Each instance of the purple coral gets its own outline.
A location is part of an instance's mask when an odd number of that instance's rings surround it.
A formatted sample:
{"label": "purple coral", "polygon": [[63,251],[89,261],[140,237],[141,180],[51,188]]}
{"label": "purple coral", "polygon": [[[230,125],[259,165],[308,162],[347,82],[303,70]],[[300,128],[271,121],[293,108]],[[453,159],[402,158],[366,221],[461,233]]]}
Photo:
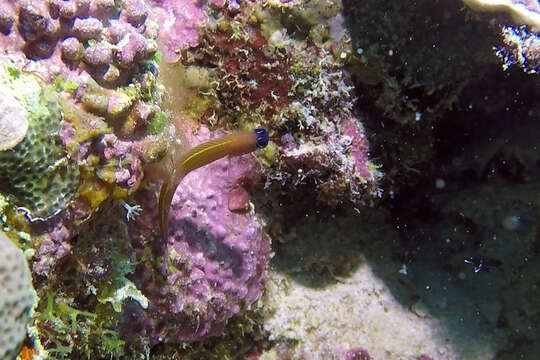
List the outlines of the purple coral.
{"label": "purple coral", "polygon": [[19,9],[19,18],[18,31],[25,41],[33,41],[43,36],[51,36],[57,31],[57,26],[52,19],[47,13],[43,2],[39,1],[21,1]]}
{"label": "purple coral", "polygon": [[[216,100],[200,117],[199,122],[215,125],[215,119],[232,119],[227,121],[233,122],[247,114],[257,113],[271,133],[282,141],[275,157],[268,162],[266,188],[286,187],[289,194],[295,192],[305,199],[304,191],[315,195],[320,202],[335,205],[343,201],[362,204],[376,192],[376,184],[380,175],[368,160],[368,143],[358,115],[353,109],[355,99],[349,76],[339,61],[327,50],[314,44],[303,47],[288,46],[295,40],[286,37],[277,30],[268,41],[263,35],[264,27],[258,28],[244,14],[224,9],[223,18],[233,17],[239,29],[232,30],[224,26],[209,26],[202,31],[199,45],[182,54],[181,60],[185,66],[207,67],[211,63],[212,83],[217,83]],[[276,41],[281,42],[279,56],[275,50]]]}
{"label": "purple coral", "polygon": [[66,1],[62,2],[59,8],[59,17],[66,20],[70,20],[74,18],[76,15],[77,11],[77,7],[75,3],[76,2],[64,2]]}
{"label": "purple coral", "polygon": [[103,136],[101,143],[104,145],[101,156],[108,161],[113,159],[121,164],[124,163],[127,165],[121,165],[115,172],[115,182],[120,185],[130,188],[138,185],[142,179],[143,174],[141,166],[141,159],[145,151],[143,142],[139,141],[130,142],[118,140],[116,136],[112,134],[108,134]]}
{"label": "purple coral", "polygon": [[113,44],[117,44],[124,36],[126,34],[130,33],[131,26],[121,21],[112,19],[110,22],[108,27],[104,32],[106,40]]}
{"label": "purple coral", "polygon": [[84,61],[88,64],[94,67],[100,67],[104,66],[109,65],[112,59],[112,52],[108,45],[104,43],[100,42],[86,48],[84,55]]}
{"label": "purple coral", "polygon": [[[85,71],[97,81],[109,86],[119,78],[127,82],[138,69],[138,65],[145,61],[150,60],[156,51],[157,26],[149,17],[148,9],[139,1],[123,1],[118,3],[122,6],[117,8],[114,0],[89,1],[85,0],[51,0],[45,1],[26,0],[18,2],[4,1],[0,10],[0,46],[11,54],[34,60],[26,70],[36,72],[43,78],[51,80],[62,74],[66,79],[75,80]],[[117,50],[116,45],[125,38],[125,44]],[[118,72],[112,81],[110,76],[113,72]],[[110,72],[108,66],[113,68]],[[84,62],[79,63],[82,58]]]}
{"label": "purple coral", "polygon": [[87,18],[83,19],[77,18],[74,22],[72,30],[73,35],[82,41],[92,39],[99,39],[104,27],[100,20],[93,18]]}
{"label": "purple coral", "polygon": [[374,175],[372,171],[367,168],[369,149],[368,143],[363,126],[358,119],[353,119],[345,118],[341,124],[343,130],[343,134],[351,138],[350,151],[351,155],[354,159],[356,172],[363,178],[370,181],[374,181]]}
{"label": "purple coral", "polygon": [[199,28],[207,21],[202,6],[204,2],[188,1],[158,1],[154,0],[150,2],[155,4],[154,11],[157,17],[158,21],[162,25],[159,36],[161,49],[165,60],[169,62],[175,62],[180,58],[177,50],[184,46],[193,46],[197,44],[199,35]]}
{"label": "purple coral", "polygon": [[43,276],[47,276],[58,262],[71,253],[71,246],[69,240],[72,235],[69,231],[63,224],[59,224],[57,227],[43,237],[37,252],[37,260],[33,266],[33,271],[37,274]]}
{"label": "purple coral", "polygon": [[368,351],[358,348],[354,348],[347,351],[344,356],[344,360],[370,360],[372,359],[368,352]]}
{"label": "purple coral", "polygon": [[[342,200],[345,194],[352,202],[361,203],[366,190],[372,191],[379,175],[374,169],[370,169],[368,160],[369,148],[364,129],[359,120],[353,117],[351,118],[343,118],[339,124],[341,128],[341,133],[336,130],[326,133],[322,142],[314,144],[299,144],[290,134],[283,135],[280,140],[282,144],[282,160],[284,164],[281,168],[283,172],[271,174],[267,186],[271,182],[292,183],[296,185],[307,183],[310,178],[319,178],[317,193],[320,199],[330,204],[334,204]],[[328,178],[324,176],[330,172],[340,175]],[[287,174],[283,170],[289,171],[292,175]],[[301,169],[295,172],[291,169]]]}
{"label": "purple coral", "polygon": [[83,55],[84,49],[81,43],[77,38],[73,37],[69,37],[64,39],[61,46],[62,54],[63,59],[67,61],[77,61],[81,59]]}
{"label": "purple coral", "polygon": [[13,25],[15,21],[15,18],[13,12],[10,8],[4,7],[0,7],[0,30],[4,35],[8,35],[11,31]]}
{"label": "purple coral", "polygon": [[50,223],[44,224],[37,224],[35,231],[43,232],[39,246],[36,253],[36,259],[33,264],[33,273],[47,278],[51,273],[55,266],[67,256],[69,256],[72,250],[71,239],[75,236],[77,232],[72,226],[75,219],[79,219],[84,218],[88,214],[83,204],[79,202],[75,202],[71,216],[64,214],[53,219]]}
{"label": "purple coral", "polygon": [[90,7],[89,11],[91,16],[100,18],[103,17],[107,17],[113,13],[115,8],[115,1],[113,0],[94,0],[90,2]]}
{"label": "purple coral", "polygon": [[157,48],[151,46],[146,43],[146,39],[141,35],[136,33],[132,33],[129,37],[116,53],[116,58],[117,62],[120,66],[127,67],[131,64],[144,58],[151,54],[157,50]]}
{"label": "purple coral", "polygon": [[126,21],[134,26],[138,26],[144,23],[148,15],[148,10],[143,0],[126,0],[124,6],[124,10],[122,14]]}

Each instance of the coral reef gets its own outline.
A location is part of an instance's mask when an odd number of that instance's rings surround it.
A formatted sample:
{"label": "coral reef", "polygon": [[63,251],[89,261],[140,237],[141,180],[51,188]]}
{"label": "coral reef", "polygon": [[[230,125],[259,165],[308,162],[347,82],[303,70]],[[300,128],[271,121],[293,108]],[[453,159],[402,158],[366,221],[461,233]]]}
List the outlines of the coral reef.
{"label": "coral reef", "polygon": [[[80,234],[73,240],[72,219],[63,216],[49,226],[42,238],[36,256],[34,272],[49,279],[39,291],[42,297],[36,318],[45,349],[56,357],[100,355],[133,356],[131,351],[146,351],[155,344],[199,340],[222,334],[224,327],[234,315],[244,314],[261,295],[270,251],[269,238],[264,234],[261,221],[254,213],[252,207],[230,210],[228,204],[244,186],[244,180],[253,176],[258,165],[249,157],[229,161],[223,160],[192,173],[185,179],[173,202],[171,213],[171,233],[168,244],[158,245],[156,199],[153,191],[139,190],[132,201],[137,201],[138,215],[131,219],[123,208],[134,208],[136,205],[118,204],[111,208],[110,200],[88,221],[75,231]],[[105,148],[105,151],[128,153],[121,145],[133,144],[119,141],[116,147]],[[208,130],[201,129],[195,141],[202,141],[210,136]],[[49,330],[52,323],[63,324],[55,331]],[[66,271],[77,282],[66,281]],[[100,336],[89,338],[88,334],[101,334]],[[138,350],[129,350],[126,344]]]}
{"label": "coral reef", "polygon": [[[304,13],[292,6],[270,3],[265,7],[256,5],[252,8],[241,6],[233,11],[229,9],[215,9],[208,24],[203,29],[197,46],[182,50],[180,59],[188,86],[192,86],[203,98],[188,105],[187,111],[199,117],[199,121],[212,127],[241,128],[253,123],[266,127],[281,147],[269,147],[261,157],[266,167],[266,188],[280,193],[285,188],[289,194],[315,192],[320,202],[335,205],[344,201],[360,204],[376,194],[376,183],[379,173],[368,159],[368,145],[360,117],[352,109],[355,100],[347,73],[343,69],[343,62],[330,51],[332,40],[315,23],[304,19],[311,13],[321,13],[321,21],[336,17],[339,8],[326,6],[324,2],[314,2],[305,6],[309,9]],[[302,24],[299,29],[289,34],[286,29],[293,24]],[[190,81],[194,76],[207,81]]]}
{"label": "coral reef", "polygon": [[193,46],[197,44],[199,35],[199,27],[203,25],[207,19],[202,7],[205,2],[183,1],[174,1],[170,0],[162,1],[153,0],[149,3],[153,5],[153,12],[158,22],[165,25],[159,31],[160,50],[162,51],[165,61],[170,62],[176,62],[179,58],[178,50],[188,45]]}
{"label": "coral reef", "polygon": [[56,0],[44,1],[27,0],[18,2],[3,2],[3,33],[0,37],[2,48],[13,53],[22,52],[25,57],[33,60],[26,69],[38,72],[44,77],[50,80],[60,74],[76,74],[82,71],[91,74],[94,80],[109,86],[122,83],[127,83],[138,69],[143,60],[151,58],[156,51],[157,24],[151,21],[146,21],[147,9],[141,1],[124,1],[116,3],[112,1],[62,1]]}
{"label": "coral reef", "polygon": [[[155,161],[166,152],[167,143],[161,131],[166,128],[159,106],[162,92],[157,82],[157,24],[147,18],[146,6],[140,2],[128,1],[50,1],[2,1],[2,31],[0,43],[10,64],[2,65],[2,88],[3,100],[15,99],[2,115],[16,116],[17,123],[1,124],[2,160],[1,191],[6,200],[2,205],[2,223],[25,239],[25,244],[34,255],[32,267],[34,275],[40,285],[37,289],[40,301],[35,317],[35,340],[43,344],[40,354],[49,358],[92,357],[96,354],[122,356],[124,342],[115,330],[124,301],[140,301],[140,306],[148,307],[143,294],[125,277],[132,270],[129,248],[122,240],[126,233],[118,229],[117,221],[124,218],[126,209],[137,209],[136,205],[124,208],[128,197],[140,187],[143,176],[142,164]],[[14,209],[25,207],[30,225]],[[64,283],[66,269],[72,270],[73,283]],[[112,208],[121,214],[117,217],[102,215]],[[98,269],[84,277],[86,269]],[[63,188],[61,201],[54,199]],[[96,244],[101,244],[99,253],[94,252]],[[157,118],[162,124],[156,128]]]}
{"label": "coral reef", "polygon": [[[0,37],[0,43],[14,63],[13,68],[36,73],[48,83],[52,83],[59,94],[58,107],[63,117],[57,116],[60,127],[60,136],[70,155],[66,166],[73,168],[81,167],[81,184],[78,194],[90,204],[91,211],[109,196],[126,197],[130,188],[136,188],[142,178],[141,161],[154,161],[166,149],[166,143],[155,136],[145,137],[147,128],[151,127],[154,117],[159,115],[160,92],[156,82],[157,23],[147,18],[148,10],[144,3],[135,1],[112,2],[62,1],[29,1],[3,3],[4,30]],[[134,154],[123,154],[101,158],[97,141],[99,136],[113,132],[118,137],[131,140],[137,139],[144,149]],[[114,142],[110,136],[101,146],[109,146]],[[126,166],[130,168],[132,175],[126,174]],[[118,173],[118,182],[111,174]]]}
{"label": "coral reef", "polygon": [[[51,358],[75,358],[97,356],[113,356],[117,358],[125,354],[124,344],[127,342],[120,337],[118,327],[124,303],[131,303],[135,306],[148,307],[148,301],[126,276],[133,273],[136,259],[134,251],[130,244],[126,225],[121,216],[115,216],[116,208],[102,210],[80,228],[80,235],[71,244],[68,229],[60,223],[52,230],[47,232],[53,239],[49,240],[48,248],[54,249],[55,244],[63,244],[71,256],[58,259],[60,250],[48,254],[40,247],[38,257],[39,261],[34,266],[34,272],[48,275],[47,281],[41,281],[38,290],[40,301],[36,309],[35,321],[43,346]],[[53,264],[45,263],[43,259],[54,259]],[[42,247],[46,240],[42,241]]]}
{"label": "coral reef", "polygon": [[30,311],[34,305],[35,293],[33,289],[30,273],[26,260],[21,250],[0,230],[0,246],[2,250],[0,256],[0,358],[8,360],[12,360],[16,359],[21,345],[26,336],[26,326],[30,319]]}
{"label": "coral reef", "polygon": [[88,211],[81,205],[76,217],[69,214],[63,214],[51,220],[47,223],[47,227],[39,237],[37,248],[32,266],[33,273],[42,277],[48,277],[53,274],[52,270],[55,268],[56,264],[71,254],[72,246],[70,242],[71,238],[78,234],[78,230],[74,228],[73,224],[78,221],[82,221],[81,217],[86,217]]}
{"label": "coral reef", "polygon": [[[261,296],[270,252],[270,242],[263,230],[262,222],[255,214],[250,204],[247,209],[231,209],[227,206],[246,178],[252,177],[257,171],[257,165],[250,156],[227,160],[223,159],[190,173],[183,181],[173,200],[171,211],[170,232],[167,243],[163,245],[162,264],[157,264],[155,268],[144,268],[149,265],[141,266],[142,273],[134,281],[150,300],[148,314],[137,314],[150,319],[145,322],[151,343],[200,340],[221,334],[224,327],[234,315],[244,313]],[[154,223],[142,215],[136,219],[142,230],[133,230],[133,238],[149,238],[147,224]],[[194,139],[199,142],[207,139],[210,133],[202,127]],[[155,216],[155,199],[151,199],[152,204],[148,208],[142,203],[144,211]]]}
{"label": "coral reef", "polygon": [[[499,42],[494,32],[483,23],[463,18],[458,5],[440,1],[436,9],[431,2],[417,2],[413,5],[343,1],[355,52],[345,54],[355,81],[360,106],[370,114],[363,121],[371,136],[373,156],[378,157],[385,173],[381,186],[389,197],[378,206],[391,210],[391,219],[373,222],[359,214],[330,213],[320,210],[309,212],[304,220],[297,216],[292,221],[280,220],[279,230],[272,233],[277,246],[269,277],[276,280],[268,285],[269,304],[277,304],[264,325],[278,344],[261,358],[343,358],[350,348],[364,349],[375,358],[436,359],[529,358],[538,350],[538,299],[536,286],[538,265],[538,200],[530,195],[537,193],[538,151],[533,139],[537,137],[538,90],[535,79],[512,69],[503,74],[492,52],[492,45]],[[357,275],[372,270],[376,280],[384,279],[385,291],[358,288],[371,282],[368,275],[359,282]],[[417,341],[407,331],[403,336],[408,344],[392,345],[400,342],[399,329],[407,329],[411,324],[422,324],[413,333],[427,331],[431,336],[421,336]],[[385,319],[392,323],[391,338],[385,337],[381,345],[378,336],[363,342],[385,325]],[[371,322],[370,296],[388,312]],[[528,36],[516,46],[533,44],[534,38]],[[436,112],[422,111],[421,103],[436,108]],[[387,220],[398,233],[385,233]],[[328,225],[317,227],[315,222],[330,218]],[[403,318],[392,310],[410,309]],[[394,101],[407,103],[402,114]],[[513,31],[522,36],[529,31],[518,29]],[[337,302],[334,296],[345,297],[351,297]],[[348,335],[366,330],[367,334]],[[365,308],[368,314],[357,314]],[[427,48],[434,57],[426,56]]]}
{"label": "coral reef", "polygon": [[[69,0],[0,2],[0,45],[6,58],[0,67],[0,225],[26,250],[39,300],[20,357],[142,359],[423,359],[533,358],[538,351],[538,268],[538,202],[529,195],[538,192],[537,113],[537,90],[530,76],[511,64],[519,64],[528,74],[537,71],[535,26],[503,28],[504,41],[496,49],[509,71],[503,72],[493,50],[506,19],[493,14],[479,14],[451,0],[402,2],[305,0],[232,1],[216,0]],[[158,230],[157,187],[188,147],[234,131],[266,127],[272,139],[267,148],[238,158],[222,159],[190,173],[180,185],[171,205],[168,237],[163,241]],[[507,0],[508,7],[535,12],[527,1]],[[22,331],[9,355],[14,357],[24,335]]]}
{"label": "coral reef", "polygon": [[18,130],[5,134],[11,136],[3,143],[12,145],[0,152],[0,191],[12,197],[15,205],[24,210],[30,219],[47,218],[61,211],[75,195],[79,179],[78,167],[70,160],[58,133],[61,125],[61,112],[58,96],[52,88],[46,86],[35,77],[11,67],[9,62],[4,61],[0,65],[0,89],[3,101],[10,101],[9,106],[4,107],[1,121],[7,124],[2,128]]}
{"label": "coral reef", "polygon": [[[79,173],[73,194],[63,207],[67,211],[44,222],[27,226],[14,213],[6,212],[6,225],[25,232],[26,245],[34,250],[33,271],[39,282],[39,303],[35,317],[37,335],[47,355],[54,358],[107,356],[131,358],[134,350],[146,354],[157,345],[202,340],[222,335],[225,328],[238,325],[248,329],[249,311],[262,294],[270,252],[270,241],[254,208],[248,188],[264,179],[281,193],[292,183],[301,195],[314,190],[320,194],[320,202],[335,205],[343,200],[359,204],[373,196],[379,172],[369,161],[367,140],[359,115],[351,109],[355,98],[341,59],[333,54],[323,29],[308,20],[300,33],[289,36],[283,28],[304,17],[289,3],[269,3],[269,8],[249,3],[194,3],[183,9],[179,2],[107,1],[50,1],[46,2],[28,1],[5,4],[0,42],[14,63],[12,72],[22,79],[30,76],[26,72],[35,72],[49,85],[50,92],[37,93],[36,100],[55,104],[57,110],[55,135],[67,160],[61,162]],[[152,178],[154,169],[146,165],[160,159],[171,143],[174,150],[177,136],[181,138],[180,147],[216,136],[207,130],[249,128],[268,125],[281,148],[275,146],[258,155],[217,162],[188,176],[173,201],[171,216],[171,234],[166,244],[156,245],[154,185],[142,181],[145,172]],[[164,88],[159,84],[155,41],[159,30],[154,19],[172,26],[159,33],[165,61],[180,57],[183,65],[172,68],[187,81],[178,86],[178,76],[163,81],[173,95],[176,87],[190,88],[193,102],[181,109],[169,97],[160,108]],[[185,127],[175,133],[168,120],[182,121],[182,111],[203,125]],[[31,118],[27,130],[23,127],[4,146],[20,146],[33,130]],[[294,20],[273,21],[284,9]],[[325,9],[322,20],[335,16],[337,8]],[[307,32],[318,42],[313,44],[303,36]],[[237,53],[244,54],[249,61],[238,62]],[[246,354],[252,347],[238,343]],[[226,65],[216,68],[211,64],[224,61]],[[321,4],[308,9],[314,15]],[[206,24],[200,38],[197,27]],[[181,9],[195,16],[182,17]],[[47,122],[40,118],[39,127]]]}
{"label": "coral reef", "polygon": [[[196,1],[154,0],[150,0],[148,3],[152,10],[152,17],[161,25],[159,33],[159,41],[160,49],[166,62],[174,63],[178,61],[180,57],[179,53],[182,48],[199,45],[199,28],[205,26],[208,20],[207,8],[214,9],[228,9],[235,12],[250,1],[242,0],[237,1],[215,0]],[[294,0],[277,0],[276,3],[294,3]],[[138,0],[133,3],[142,3],[142,0]],[[254,1],[255,4],[260,1]]]}

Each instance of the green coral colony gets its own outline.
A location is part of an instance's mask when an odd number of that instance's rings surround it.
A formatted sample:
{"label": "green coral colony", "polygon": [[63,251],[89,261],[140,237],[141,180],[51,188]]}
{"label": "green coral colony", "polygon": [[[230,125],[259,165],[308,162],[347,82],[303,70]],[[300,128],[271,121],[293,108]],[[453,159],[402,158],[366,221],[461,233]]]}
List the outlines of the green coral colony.
{"label": "green coral colony", "polygon": [[0,141],[10,146],[5,146],[0,153],[0,191],[13,199],[12,203],[25,211],[30,219],[45,219],[56,214],[64,208],[76,193],[79,180],[79,171],[75,163],[71,161],[59,135],[62,117],[58,94],[51,87],[45,86],[37,77],[17,70],[4,63],[0,63],[0,91],[4,105],[0,120],[0,128],[8,129],[9,124],[28,124],[24,128],[2,132]]}

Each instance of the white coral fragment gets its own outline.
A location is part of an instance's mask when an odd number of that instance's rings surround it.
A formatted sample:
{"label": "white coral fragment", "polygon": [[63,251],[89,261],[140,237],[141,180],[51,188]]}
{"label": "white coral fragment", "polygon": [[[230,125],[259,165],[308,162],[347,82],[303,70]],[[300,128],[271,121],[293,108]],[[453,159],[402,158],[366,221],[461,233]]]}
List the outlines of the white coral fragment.
{"label": "white coral fragment", "polygon": [[515,23],[519,25],[528,25],[532,27],[533,31],[540,31],[540,7],[537,1],[529,0],[463,0],[466,4],[474,10],[496,12],[507,12]]}
{"label": "white coral fragment", "polygon": [[26,110],[10,92],[2,88],[0,91],[0,151],[3,151],[11,149],[21,142],[24,138],[28,130],[29,124]]}

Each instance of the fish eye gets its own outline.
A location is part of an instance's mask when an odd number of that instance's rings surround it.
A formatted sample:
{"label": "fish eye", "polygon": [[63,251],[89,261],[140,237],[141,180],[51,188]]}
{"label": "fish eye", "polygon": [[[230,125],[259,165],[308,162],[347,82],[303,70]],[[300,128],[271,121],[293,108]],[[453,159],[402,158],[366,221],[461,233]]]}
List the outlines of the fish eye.
{"label": "fish eye", "polygon": [[267,131],[263,128],[257,128],[256,130],[255,128],[256,138],[256,143],[258,148],[263,148],[267,146],[269,141],[269,136]]}

